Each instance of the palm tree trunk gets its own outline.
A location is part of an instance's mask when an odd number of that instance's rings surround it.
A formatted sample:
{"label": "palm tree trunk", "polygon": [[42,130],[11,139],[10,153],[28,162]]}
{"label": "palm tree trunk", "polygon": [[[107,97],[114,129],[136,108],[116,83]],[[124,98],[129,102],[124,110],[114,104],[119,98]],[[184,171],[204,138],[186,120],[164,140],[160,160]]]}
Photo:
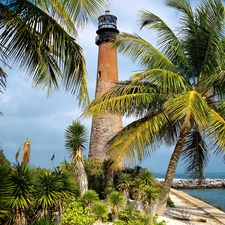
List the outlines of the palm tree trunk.
{"label": "palm tree trunk", "polygon": [[84,165],[84,161],[83,156],[81,150],[77,155],[76,161],[75,159],[74,162],[74,166],[75,172],[77,179],[77,181],[79,185],[80,193],[81,195],[88,190],[88,181],[87,176]]}
{"label": "palm tree trunk", "polygon": [[166,207],[167,200],[169,196],[170,191],[172,184],[174,176],[177,166],[183,147],[189,132],[190,132],[190,128],[188,127],[184,127],[186,128],[181,129],[179,138],[177,142],[174,150],[169,163],[167,171],[165,180],[163,184],[163,188],[162,192],[158,198],[157,203],[158,201],[158,205],[156,213],[159,215],[163,215]]}

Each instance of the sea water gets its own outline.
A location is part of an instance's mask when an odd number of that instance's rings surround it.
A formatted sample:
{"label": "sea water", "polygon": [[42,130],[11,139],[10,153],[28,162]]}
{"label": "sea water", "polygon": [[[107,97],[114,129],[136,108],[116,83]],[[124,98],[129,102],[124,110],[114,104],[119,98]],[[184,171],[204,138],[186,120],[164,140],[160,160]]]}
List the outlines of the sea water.
{"label": "sea water", "polygon": [[[218,207],[224,212],[225,212],[225,188],[220,188],[222,189],[182,189],[184,192],[194,197],[200,198],[201,200],[206,202],[213,206]],[[205,173],[205,179],[225,179],[225,173],[221,172],[219,173]],[[182,173],[176,173],[174,177],[174,178],[181,179],[189,179],[189,178],[186,174]],[[165,173],[155,173],[154,176],[156,178],[165,178]]]}
{"label": "sea water", "polygon": [[225,189],[223,188],[219,189],[182,189],[182,191],[194,197],[200,198],[200,200],[204,201],[213,206],[217,207],[224,212],[225,212]]}

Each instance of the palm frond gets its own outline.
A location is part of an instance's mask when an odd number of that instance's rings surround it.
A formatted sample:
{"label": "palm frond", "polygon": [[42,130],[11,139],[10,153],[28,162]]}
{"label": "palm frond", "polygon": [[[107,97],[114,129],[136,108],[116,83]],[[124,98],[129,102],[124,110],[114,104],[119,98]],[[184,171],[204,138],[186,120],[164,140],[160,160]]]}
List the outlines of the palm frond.
{"label": "palm frond", "polygon": [[117,41],[114,44],[115,47],[117,47],[118,51],[132,59],[134,61],[138,62],[139,66],[140,66],[145,69],[160,68],[162,68],[170,70],[174,72],[178,72],[177,68],[173,64],[166,56],[157,49],[154,47],[148,42],[136,34],[123,33],[119,33]]}
{"label": "palm frond", "polygon": [[165,4],[176,9],[182,12],[181,21],[181,27],[179,27],[179,36],[183,41],[183,45],[186,52],[186,56],[189,60],[192,69],[197,79],[193,80],[194,84],[198,79],[200,79],[204,76],[208,77],[212,74],[214,74],[218,67],[218,55],[221,55],[222,49],[220,45],[220,41],[224,34],[223,26],[224,16],[224,8],[221,1],[201,1],[194,13],[189,5],[191,4],[184,0],[168,0]]}
{"label": "palm frond", "polygon": [[95,116],[99,116],[110,112],[111,113],[128,116],[133,116],[140,117],[149,113],[153,113],[157,109],[162,108],[163,95],[159,95],[156,86],[151,84],[147,82],[126,81],[124,82],[120,82],[113,87],[107,92],[101,96],[95,98],[87,108],[84,113],[84,116],[87,117],[91,115]]}
{"label": "palm frond", "polygon": [[157,68],[156,69],[146,70],[148,71],[138,73],[131,76],[131,80],[137,81],[141,82],[140,81],[152,84],[156,86],[158,91],[161,93],[168,95],[169,94],[177,94],[191,89],[189,82],[187,82],[183,76],[178,73],[175,73],[171,71]]}
{"label": "palm frond", "polygon": [[[69,14],[75,22],[75,25],[79,28],[83,28],[87,23],[89,18],[90,19],[96,22],[96,18],[101,15],[102,11],[103,10],[109,6],[110,2],[111,1],[103,0],[64,0],[63,3],[64,3],[64,7]],[[51,0],[53,1],[55,0]]]}
{"label": "palm frond", "polygon": [[206,131],[206,135],[211,139],[211,146],[212,144],[215,150],[214,151],[215,153],[224,155],[224,162],[225,160],[225,150],[224,152],[225,146],[225,121],[223,117],[217,112],[215,110],[211,109],[211,111],[209,119],[209,126]]}
{"label": "palm frond", "polygon": [[39,89],[43,89],[48,88],[48,95],[59,88],[61,83],[65,91],[71,91],[72,94],[77,94],[80,104],[85,104],[89,101],[88,97],[86,79],[86,70],[84,57],[82,48],[76,43],[74,38],[68,35],[68,33],[50,16],[39,8],[24,0],[23,3],[19,2],[15,2],[15,4],[6,6],[0,3],[0,28],[4,29],[1,36],[1,41],[3,45],[7,47],[7,52],[9,59],[15,66],[19,66],[23,71],[27,72],[26,79],[32,81],[33,86]]}
{"label": "palm frond", "polygon": [[164,142],[163,136],[165,131],[164,127],[165,128],[168,124],[167,118],[164,113],[160,113],[152,117],[145,117],[141,119],[135,121],[131,123],[124,128],[113,137],[109,142],[109,146],[107,150],[107,153],[110,157],[113,163],[112,167],[116,167],[122,159],[126,157],[129,162],[133,164],[136,162],[136,157],[140,162],[146,157],[159,146],[159,144]]}
{"label": "palm frond", "polygon": [[149,29],[157,32],[157,44],[162,53],[175,65],[180,72],[181,73],[185,76],[188,76],[185,74],[189,74],[189,78],[193,77],[193,73],[188,60],[186,57],[185,50],[182,44],[178,38],[162,19],[157,16],[154,14],[146,10],[141,10],[139,14],[139,19],[138,24],[141,29],[145,27]]}
{"label": "palm frond", "polygon": [[0,68],[0,91],[2,94],[5,89],[6,87],[6,81],[7,75],[1,67]]}
{"label": "palm frond", "polygon": [[208,148],[207,144],[199,131],[193,130],[189,133],[189,134],[186,140],[183,150],[181,154],[181,159],[184,163],[185,167],[185,173],[187,173],[190,177],[191,178],[200,180],[200,183],[204,178],[204,169],[207,165],[209,161],[209,155]]}
{"label": "palm frond", "polygon": [[208,118],[210,113],[210,109],[206,102],[205,101],[199,93],[195,91],[189,91],[182,94],[181,94],[169,99],[165,104],[168,115],[172,120],[173,121],[182,121],[182,125],[188,127],[192,127],[194,121],[200,128],[202,128],[208,124]]}

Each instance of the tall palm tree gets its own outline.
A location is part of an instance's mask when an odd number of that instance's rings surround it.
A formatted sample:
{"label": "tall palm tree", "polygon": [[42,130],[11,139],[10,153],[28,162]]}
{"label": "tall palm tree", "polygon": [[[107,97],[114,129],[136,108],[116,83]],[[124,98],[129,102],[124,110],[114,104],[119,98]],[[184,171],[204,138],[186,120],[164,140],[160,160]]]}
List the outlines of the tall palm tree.
{"label": "tall palm tree", "polygon": [[127,116],[136,116],[136,120],[121,130],[109,143],[108,153],[116,165],[124,156],[133,162],[136,158],[140,161],[151,154],[161,143],[175,146],[169,163],[163,188],[158,200],[159,204],[158,214],[163,214],[178,162],[184,148],[197,153],[192,155],[186,154],[189,160],[189,165],[194,164],[198,167],[191,167],[192,173],[201,177],[203,168],[207,163],[207,154],[210,150],[214,153],[224,155],[225,143],[225,122],[224,118],[225,106],[224,87],[225,83],[224,62],[224,6],[220,0],[213,0],[201,1],[194,11],[187,0],[167,0],[164,4],[177,10],[180,14],[180,26],[176,33],[171,30],[163,20],[156,15],[146,10],[140,12],[139,26],[156,32],[158,37],[157,48],[135,34],[122,33],[115,44],[119,51],[139,63],[143,71],[133,75],[129,81],[121,82],[107,93],[94,99],[84,114],[97,116],[109,112]]}
{"label": "tall palm tree", "polygon": [[[11,0],[9,1],[1,1],[0,6],[0,42],[4,49],[10,63],[14,66],[18,66],[26,74],[25,78],[31,82],[33,87],[40,89],[48,88],[48,94],[56,90],[61,86],[67,91],[77,95],[79,99],[79,104],[86,104],[88,100],[86,81],[86,69],[83,49],[76,41],[78,29],[84,28],[89,19],[94,20],[99,16],[102,10],[108,3],[108,1],[102,0],[49,0],[45,1],[39,0],[35,1],[31,0]],[[1,79],[1,83],[4,87],[4,79]]]}
{"label": "tall palm tree", "polygon": [[87,144],[88,139],[87,130],[85,126],[80,123],[80,121],[76,120],[72,122],[72,125],[68,126],[65,132],[65,146],[70,154],[72,161],[74,165],[74,172],[79,185],[81,196],[88,188],[88,182],[87,175],[85,170],[84,161],[83,150],[85,150],[85,144]]}

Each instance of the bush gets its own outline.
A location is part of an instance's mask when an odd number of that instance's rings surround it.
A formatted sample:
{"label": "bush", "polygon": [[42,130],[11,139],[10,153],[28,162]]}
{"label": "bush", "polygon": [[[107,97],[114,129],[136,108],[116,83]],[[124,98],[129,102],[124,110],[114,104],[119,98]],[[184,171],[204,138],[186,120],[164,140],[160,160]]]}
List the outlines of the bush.
{"label": "bush", "polygon": [[166,207],[173,208],[175,208],[174,202],[169,198],[168,198]]}
{"label": "bush", "polygon": [[84,210],[82,206],[81,202],[75,200],[75,198],[71,200],[73,201],[67,202],[64,205],[64,206],[63,223],[61,224],[66,225],[89,225],[94,224],[95,221],[94,218],[92,218],[88,216],[84,213]]}

